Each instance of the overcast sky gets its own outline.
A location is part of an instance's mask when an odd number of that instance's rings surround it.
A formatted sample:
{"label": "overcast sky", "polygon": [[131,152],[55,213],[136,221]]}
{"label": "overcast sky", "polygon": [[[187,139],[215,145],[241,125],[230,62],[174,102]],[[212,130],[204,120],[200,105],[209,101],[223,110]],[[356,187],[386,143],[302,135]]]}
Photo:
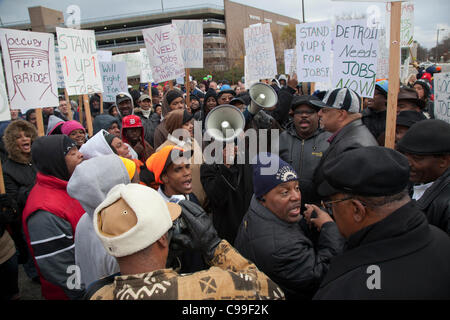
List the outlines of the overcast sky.
{"label": "overcast sky", "polygon": [[[106,17],[135,14],[141,14],[145,12],[160,11],[162,6],[166,10],[210,4],[223,7],[223,0],[133,0],[119,1],[97,0],[0,0],[0,18],[3,25],[19,22],[29,22],[28,7],[40,5],[65,12],[68,6],[75,3],[81,8],[81,20],[101,19]],[[443,39],[445,35],[450,36],[450,0],[415,0],[414,37],[422,46],[430,48],[436,45],[437,27],[447,29],[439,34],[439,40]],[[348,14],[359,15],[366,12],[369,6],[374,5],[380,9],[381,23],[385,23],[385,3],[368,1],[362,3],[325,0],[304,0],[306,22],[318,21],[333,18],[337,15]],[[296,18],[302,20],[301,0],[246,0],[236,2]]]}

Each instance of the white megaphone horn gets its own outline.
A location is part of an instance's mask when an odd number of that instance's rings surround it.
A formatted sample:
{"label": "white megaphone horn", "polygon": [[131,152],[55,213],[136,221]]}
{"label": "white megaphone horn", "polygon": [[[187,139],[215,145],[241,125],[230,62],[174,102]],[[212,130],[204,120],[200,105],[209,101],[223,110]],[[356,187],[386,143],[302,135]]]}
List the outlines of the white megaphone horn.
{"label": "white megaphone horn", "polygon": [[256,83],[251,86],[249,90],[249,94],[251,99],[251,102],[248,108],[249,112],[254,115],[264,108],[272,108],[277,104],[278,98],[277,94],[274,89],[270,86],[266,84],[262,83]]}
{"label": "white megaphone horn", "polygon": [[215,140],[225,142],[231,142],[240,135],[243,131],[245,127],[245,118],[241,111],[237,107],[230,105],[225,104],[214,108],[209,112],[205,120],[205,127],[207,134],[215,139]]}

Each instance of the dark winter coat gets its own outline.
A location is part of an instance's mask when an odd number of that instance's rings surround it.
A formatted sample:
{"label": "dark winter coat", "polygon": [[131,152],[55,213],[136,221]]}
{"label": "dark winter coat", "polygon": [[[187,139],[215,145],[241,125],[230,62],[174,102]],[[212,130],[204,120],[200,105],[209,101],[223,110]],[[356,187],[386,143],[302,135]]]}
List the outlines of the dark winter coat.
{"label": "dark winter coat", "polygon": [[[332,259],[331,266],[314,299],[450,299],[450,239],[445,233],[433,226],[429,225],[425,217],[412,200],[394,212],[384,219],[357,232],[349,238],[343,254]],[[379,281],[377,286],[377,277]]]}
{"label": "dark winter coat", "polygon": [[303,139],[297,134],[294,123],[292,123],[288,126],[287,130],[281,133],[279,141],[279,157],[290,164],[296,171],[299,178],[299,185],[301,192],[303,203],[310,203],[317,202],[319,198],[314,189],[313,179],[315,170],[319,164],[323,154],[329,146],[329,142],[327,140],[331,135],[331,133],[318,130],[308,139]]}
{"label": "dark winter coat", "polygon": [[300,223],[289,223],[280,219],[273,213],[259,203],[257,199],[253,197],[248,211],[244,217],[234,244],[235,248],[246,258],[254,262],[256,266],[280,286],[288,299],[310,299],[318,288],[321,281],[328,270],[331,257],[339,254],[342,250],[344,240],[340,234],[335,223],[330,221],[322,226],[317,245],[307,237]]}
{"label": "dark winter coat", "polygon": [[358,119],[351,122],[341,129],[332,140],[329,147],[325,152],[322,157],[314,175],[314,183],[316,190],[324,180],[323,171],[323,165],[328,161],[333,161],[334,158],[344,152],[350,150],[357,148],[369,146],[378,146],[378,144],[374,137],[360,119]]}
{"label": "dark winter coat", "polygon": [[417,202],[417,206],[424,212],[427,217],[429,223],[441,229],[449,235],[450,235],[450,168],[448,168],[441,177],[438,178],[425,192]]}
{"label": "dark winter coat", "polygon": [[206,193],[212,213],[213,223],[218,233],[219,237],[233,243],[243,216],[248,209],[253,192],[252,166],[248,164],[238,164],[233,165],[229,168],[222,164],[203,164],[200,169],[201,178],[201,182]]}
{"label": "dark winter coat", "polygon": [[377,111],[379,112],[369,109],[371,108],[367,108],[362,112],[363,118],[362,116],[362,121],[373,135],[375,139],[378,139],[380,135],[381,135],[385,132],[386,126],[386,118],[387,112],[386,110],[382,111]]}

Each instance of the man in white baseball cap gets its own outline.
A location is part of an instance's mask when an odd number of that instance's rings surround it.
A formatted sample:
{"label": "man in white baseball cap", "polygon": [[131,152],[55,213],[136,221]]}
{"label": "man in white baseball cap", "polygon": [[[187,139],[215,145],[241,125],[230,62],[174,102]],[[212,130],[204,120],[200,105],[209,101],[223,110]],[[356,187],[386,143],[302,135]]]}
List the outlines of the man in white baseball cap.
{"label": "man in white baseball cap", "polygon": [[[161,195],[153,189],[139,184],[118,184],[108,193],[107,197],[95,210],[93,219],[95,230],[107,252],[116,257],[120,268],[120,275],[97,281],[89,288],[85,298],[96,300],[110,300],[163,299],[167,300],[230,299],[283,299],[284,295],[280,288],[263,273],[258,270],[254,264],[244,258],[226,241],[219,238],[210,218],[201,207],[189,201],[183,200],[177,204],[165,202]],[[166,267],[170,241],[174,233],[173,221],[181,216],[192,240],[192,246],[200,250],[205,260],[213,267],[196,273],[181,275]]]}
{"label": "man in white baseball cap", "polygon": [[378,144],[373,135],[362,122],[361,105],[361,99],[359,95],[351,89],[343,87],[330,90],[327,92],[322,100],[312,100],[311,103],[320,108],[318,113],[320,125],[324,130],[332,133],[332,136],[327,140],[330,144],[328,148],[324,153],[314,175],[314,184],[316,189],[324,181],[323,172],[323,164],[331,160],[345,151],[361,147],[372,146],[377,146]]}

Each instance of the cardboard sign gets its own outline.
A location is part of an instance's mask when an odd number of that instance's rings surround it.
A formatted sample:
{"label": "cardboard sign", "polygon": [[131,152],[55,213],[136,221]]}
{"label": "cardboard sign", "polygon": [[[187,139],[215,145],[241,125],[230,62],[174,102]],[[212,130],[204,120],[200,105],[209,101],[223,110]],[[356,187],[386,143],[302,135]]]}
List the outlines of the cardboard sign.
{"label": "cardboard sign", "polygon": [[270,24],[262,24],[254,25],[244,29],[244,33],[245,53],[247,58],[248,76],[248,80],[273,79],[277,73],[277,68],[273,40],[270,28]]}
{"label": "cardboard sign", "polygon": [[106,102],[115,102],[116,95],[120,92],[127,92],[127,87],[128,83],[127,78],[126,62],[100,62],[100,69],[103,86],[103,100]]}
{"label": "cardboard sign", "polygon": [[55,61],[56,67],[57,83],[57,87],[60,88],[65,88],[64,76],[60,58],[59,50],[57,46],[55,46]]}
{"label": "cardboard sign", "polygon": [[0,63],[0,121],[6,121],[11,119],[10,114],[9,103],[5,85],[5,81],[3,73],[3,68],[1,62]]}
{"label": "cardboard sign", "polygon": [[79,30],[57,27],[56,29],[61,61],[67,90],[69,95],[89,94],[103,92],[101,77],[97,55],[95,35],[94,31],[90,30]]}
{"label": "cardboard sign", "polygon": [[299,81],[306,82],[316,82],[327,81],[330,77],[330,63],[331,41],[331,26],[329,21],[322,21],[324,22],[308,23],[296,25],[296,40],[297,62],[297,77]]}
{"label": "cardboard sign", "polygon": [[[414,25],[414,3],[410,1],[411,2],[402,2],[401,7],[400,35],[400,47],[410,47],[413,45]],[[386,30],[388,36],[390,33],[390,5],[386,3]],[[387,42],[387,46],[389,46],[389,42]]]}
{"label": "cardboard sign", "polygon": [[377,65],[376,78],[379,79],[386,79],[388,78],[389,68],[389,49],[386,45],[386,30],[384,29],[380,29],[379,38],[378,45],[379,43],[378,52],[378,58]]}
{"label": "cardboard sign", "polygon": [[182,55],[184,63],[185,68],[203,68],[203,20],[172,20],[172,24],[173,24],[177,27],[180,43],[182,50]]}
{"label": "cardboard sign", "polygon": [[182,52],[177,30],[175,25],[171,24],[158,27],[150,28],[142,30],[146,47],[150,62],[154,82],[162,82],[175,79],[178,77],[184,77],[185,73],[184,65],[181,51]]}
{"label": "cardboard sign", "polygon": [[55,63],[55,54],[54,39],[53,34],[22,31],[7,29],[0,29],[0,36],[3,55],[6,78],[10,100],[10,105],[11,109],[20,109],[24,112],[29,109],[40,107],[44,107],[57,106],[59,103],[58,98],[56,68]]}
{"label": "cardboard sign", "polygon": [[141,53],[139,52],[133,52],[135,53],[117,54],[112,56],[112,61],[123,62],[125,62],[127,66],[127,73],[128,77],[132,77],[139,76],[141,71],[142,61]]}
{"label": "cardboard sign", "polygon": [[365,19],[353,20],[337,21],[333,35],[333,44],[334,56],[332,85],[339,88],[346,87],[351,89],[363,97],[373,97],[375,85],[378,54],[378,38],[379,30],[375,28],[369,28]]}
{"label": "cardboard sign", "polygon": [[140,83],[146,83],[153,82],[153,77],[151,69],[150,61],[147,52],[146,48],[142,48],[141,50],[140,48],[141,60]]}
{"label": "cardboard sign", "polygon": [[285,74],[294,75],[292,74],[296,73],[296,68],[297,62],[296,64],[297,59],[296,54],[296,49],[285,49],[284,52]]}
{"label": "cardboard sign", "polygon": [[112,60],[112,51],[102,50],[97,50],[97,55],[99,63],[100,62],[111,62]]}
{"label": "cardboard sign", "polygon": [[440,119],[450,123],[450,73],[438,73],[434,75],[434,92],[435,96],[434,105],[434,115],[436,119]]}

